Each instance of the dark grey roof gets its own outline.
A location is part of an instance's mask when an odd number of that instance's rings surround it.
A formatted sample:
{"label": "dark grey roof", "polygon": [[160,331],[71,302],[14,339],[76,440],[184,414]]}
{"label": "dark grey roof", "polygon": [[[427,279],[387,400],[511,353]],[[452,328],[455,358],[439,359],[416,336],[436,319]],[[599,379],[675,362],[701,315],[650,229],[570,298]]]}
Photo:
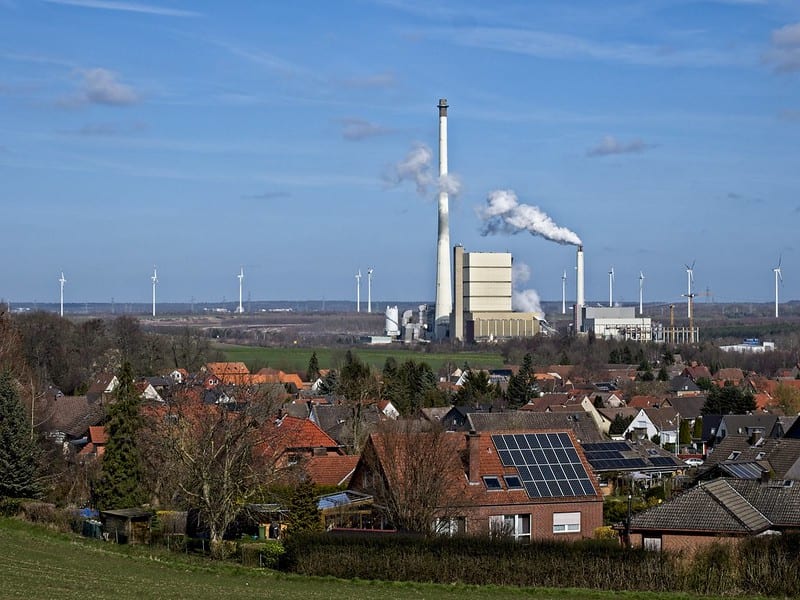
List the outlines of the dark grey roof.
{"label": "dark grey roof", "polygon": [[771,481],[766,483],[748,480],[728,480],[729,484],[740,494],[756,507],[767,518],[777,527],[784,528],[800,528],[800,482]]}
{"label": "dark grey roof", "polygon": [[649,530],[738,535],[757,534],[770,528],[771,523],[759,509],[754,506],[726,480],[718,479],[697,486],[674,498],[634,516],[631,521],[632,530]]}
{"label": "dark grey roof", "polygon": [[678,396],[670,397],[669,400],[670,405],[677,410],[682,419],[695,419],[702,414],[702,408],[706,401],[706,396],[702,395],[697,396]]}
{"label": "dark grey roof", "polygon": [[106,418],[107,414],[104,404],[97,402],[92,402],[85,396],[61,396],[52,402],[49,408],[50,412],[47,425],[47,429],[52,432],[61,432],[72,438],[83,437],[88,431],[89,427],[101,424]]}
{"label": "dark grey roof", "polygon": [[[353,408],[345,405],[314,404],[311,409],[310,419],[318,425],[321,429],[338,443],[344,445],[353,442]],[[363,409],[361,415],[362,425],[368,430],[376,425],[382,419],[376,406],[372,405]]]}
{"label": "dark grey roof", "polygon": [[717,433],[722,419],[722,415],[707,414],[702,416],[702,423],[703,427],[702,434],[702,440],[707,441],[713,440]]}
{"label": "dark grey roof", "polygon": [[472,413],[468,415],[469,428],[477,432],[486,431],[498,431],[560,429],[568,428],[574,432],[577,439],[580,443],[606,441],[607,439],[598,428],[588,413],[582,411],[572,412],[558,412],[542,413],[527,411],[508,411],[500,413]]}
{"label": "dark grey roof", "polygon": [[756,428],[764,430],[765,436],[771,433],[777,421],[777,416],[770,414],[762,414],[734,415],[724,415],[722,419],[729,434],[736,433],[743,434],[747,434],[748,430]]}
{"label": "dark grey roof", "polygon": [[669,383],[669,390],[672,392],[696,392],[701,390],[690,378],[683,376],[678,376],[671,379]]}

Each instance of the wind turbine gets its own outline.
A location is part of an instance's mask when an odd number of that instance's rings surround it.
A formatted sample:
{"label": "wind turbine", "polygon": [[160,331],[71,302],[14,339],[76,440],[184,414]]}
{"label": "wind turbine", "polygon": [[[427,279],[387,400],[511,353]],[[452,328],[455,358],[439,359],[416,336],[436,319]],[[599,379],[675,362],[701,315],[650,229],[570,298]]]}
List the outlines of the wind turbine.
{"label": "wind turbine", "polygon": [[360,268],[355,276],[356,281],[357,301],[357,312],[360,312],[360,282],[362,275],[360,270]]}
{"label": "wind turbine", "polygon": [[64,315],[64,285],[67,281],[62,270],[59,281],[60,285],[60,316],[63,317]]}
{"label": "wind turbine", "polygon": [[639,311],[640,317],[643,313],[643,282],[645,278],[642,271],[640,271],[639,282]]}
{"label": "wind turbine", "polygon": [[239,280],[239,304],[236,312],[240,314],[244,312],[242,302],[242,288],[244,275],[243,272],[243,267],[240,267],[240,273],[237,277]]}
{"label": "wind turbine", "polygon": [[566,314],[566,285],[567,275],[565,269],[562,276],[562,314]]}
{"label": "wind turbine", "polygon": [[609,278],[609,307],[613,307],[613,284],[615,275],[614,274],[614,270],[613,265],[608,272]]}
{"label": "wind turbine", "polygon": [[156,313],[156,284],[158,283],[157,272],[156,266],[154,266],[153,274],[151,278],[152,282],[152,316],[155,317]]}
{"label": "wind turbine", "polygon": [[778,318],[779,316],[779,279],[782,284],[782,280],[781,265],[782,257],[779,256],[779,261],[777,267],[773,268],[773,270],[775,277],[775,317]]}
{"label": "wind turbine", "polygon": [[371,285],[372,275],[374,271],[371,267],[367,270],[368,286],[368,299],[367,312],[371,314]]}
{"label": "wind turbine", "polygon": [[687,298],[687,317],[691,319],[692,317],[692,298],[695,296],[692,293],[693,273],[693,269],[696,261],[694,259],[691,265],[685,264],[687,275],[687,294],[685,295]]}

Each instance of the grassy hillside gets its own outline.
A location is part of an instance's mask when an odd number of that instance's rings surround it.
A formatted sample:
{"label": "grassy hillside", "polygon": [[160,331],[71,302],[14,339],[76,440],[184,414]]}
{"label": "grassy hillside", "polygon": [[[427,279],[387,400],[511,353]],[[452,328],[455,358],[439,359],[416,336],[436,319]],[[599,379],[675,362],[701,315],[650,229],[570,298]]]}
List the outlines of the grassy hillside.
{"label": "grassy hillside", "polygon": [[[214,346],[223,352],[227,360],[244,362],[252,368],[267,366],[287,371],[302,372],[306,370],[312,352],[316,351],[320,367],[324,369],[338,366],[343,360],[346,349],[336,348],[305,348],[295,347],[281,348],[231,345],[227,344],[218,344]],[[418,351],[394,347],[389,347],[353,349],[362,360],[377,369],[382,369],[387,357],[393,356],[399,363],[410,359],[426,362],[435,372],[448,362],[455,368],[460,367],[466,362],[472,367],[491,368],[503,367],[503,359],[499,353],[485,352],[439,353]]]}
{"label": "grassy hillside", "polygon": [[301,577],[216,563],[143,547],[127,547],[60,534],[16,520],[0,519],[0,598],[101,598],[135,599],[190,598],[194,600],[248,598],[313,599],[317,598],[358,599],[416,599],[459,600],[468,595],[471,599],[588,600],[688,600],[691,596],[683,594],[633,594],[576,590],[558,590],[371,582]]}

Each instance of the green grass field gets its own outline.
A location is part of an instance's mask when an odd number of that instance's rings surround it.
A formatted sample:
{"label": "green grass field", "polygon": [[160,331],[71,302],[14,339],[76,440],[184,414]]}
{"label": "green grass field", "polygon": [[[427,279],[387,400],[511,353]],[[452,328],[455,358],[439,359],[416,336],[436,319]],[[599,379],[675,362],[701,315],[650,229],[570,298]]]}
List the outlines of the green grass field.
{"label": "green grass field", "polygon": [[[221,350],[228,361],[242,361],[252,368],[265,366],[295,372],[305,372],[312,352],[316,351],[320,368],[334,368],[342,363],[347,349],[335,348],[307,348],[295,347],[283,348],[244,346],[224,344],[215,344],[214,348]],[[377,369],[382,369],[387,357],[392,356],[400,363],[409,359],[426,362],[435,372],[448,362],[455,368],[460,367],[466,362],[473,368],[498,368],[503,366],[503,358],[499,353],[483,352],[443,353],[425,352],[399,348],[358,348],[353,351],[365,362]]]}
{"label": "green grass field", "polygon": [[56,533],[38,526],[11,519],[0,519],[0,598],[103,598],[134,599],[190,598],[197,600],[226,598],[335,599],[414,599],[461,600],[467,596],[471,599],[588,600],[689,600],[692,596],[685,594],[640,594],[567,589],[561,590],[374,582],[301,577],[213,562],[145,547],[123,546]]}

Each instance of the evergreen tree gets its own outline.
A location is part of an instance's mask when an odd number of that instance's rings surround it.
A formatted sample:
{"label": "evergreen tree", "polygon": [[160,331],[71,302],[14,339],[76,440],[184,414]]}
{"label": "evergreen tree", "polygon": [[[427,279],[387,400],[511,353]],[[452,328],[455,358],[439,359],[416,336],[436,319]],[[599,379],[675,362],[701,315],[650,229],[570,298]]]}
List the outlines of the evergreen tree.
{"label": "evergreen tree", "polygon": [[306,372],[306,381],[314,383],[320,376],[320,372],[318,360],[315,350],[310,357]]}
{"label": "evergreen tree", "polygon": [[703,420],[701,416],[699,416],[695,419],[692,434],[693,439],[698,440],[702,439],[703,429]]}
{"label": "evergreen tree", "polygon": [[713,386],[708,392],[707,399],[701,410],[703,415],[712,414],[746,414],[757,409],[754,398],[752,394],[748,392],[744,392],[737,387],[730,385],[722,387]]}
{"label": "evergreen tree", "polygon": [[684,419],[680,421],[679,439],[679,443],[683,446],[687,446],[691,444],[692,440],[692,433],[689,420]]}
{"label": "evergreen tree", "polygon": [[290,500],[287,528],[287,534],[290,535],[297,533],[318,531],[322,530],[322,522],[320,513],[314,491],[314,487],[309,479],[304,479],[295,489]]}
{"label": "evergreen tree", "polygon": [[662,365],[658,372],[658,373],[657,377],[658,381],[665,382],[669,380],[669,375],[667,370],[665,366],[663,365]]}
{"label": "evergreen tree", "polygon": [[39,496],[41,492],[37,479],[38,448],[32,438],[29,426],[13,380],[9,372],[0,373],[0,497],[31,498]]}
{"label": "evergreen tree", "polygon": [[526,353],[523,359],[523,363],[516,375],[512,375],[509,380],[507,391],[508,404],[509,408],[518,408],[528,403],[534,394],[536,385],[536,381],[533,369],[533,363],[531,353]]}
{"label": "evergreen tree", "polygon": [[134,384],[130,363],[123,363],[119,376],[119,385],[116,391],[116,401],[108,407],[109,421],[106,427],[108,432],[108,440],[102,462],[102,471],[95,488],[95,498],[97,507],[101,509],[125,508],[139,506],[144,500],[143,488],[141,484],[143,477],[143,469],[136,441],[137,433],[141,424],[140,403]]}

